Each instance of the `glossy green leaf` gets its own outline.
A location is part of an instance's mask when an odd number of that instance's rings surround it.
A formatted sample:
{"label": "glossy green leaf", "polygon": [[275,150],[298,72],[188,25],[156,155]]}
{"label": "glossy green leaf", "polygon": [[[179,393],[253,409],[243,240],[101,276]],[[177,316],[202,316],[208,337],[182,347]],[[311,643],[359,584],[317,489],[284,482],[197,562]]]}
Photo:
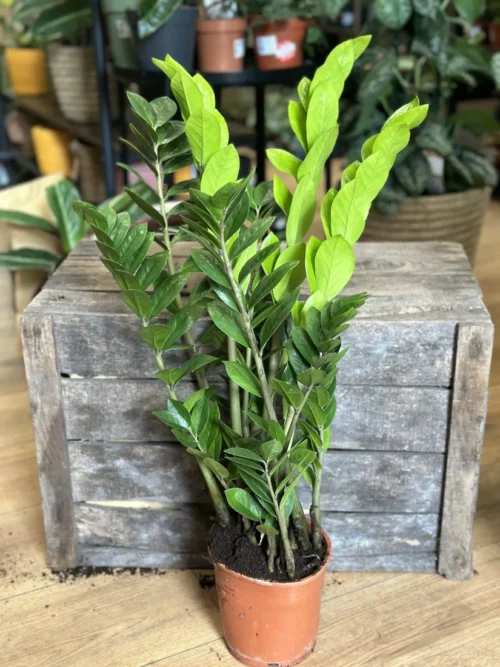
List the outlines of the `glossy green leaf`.
{"label": "glossy green leaf", "polygon": [[471,25],[473,25],[477,19],[481,16],[484,10],[484,0],[455,0],[454,3],[455,8],[461,17]]}
{"label": "glossy green leaf", "polygon": [[288,115],[291,127],[295,135],[299,141],[305,152],[308,148],[307,141],[307,120],[306,113],[302,105],[295,101],[291,100],[288,107]]}
{"label": "glossy green leaf", "polygon": [[144,292],[136,290],[128,290],[121,293],[121,297],[128,307],[137,315],[141,318],[147,318],[151,307],[151,300],[149,295]]}
{"label": "glossy green leaf", "polygon": [[157,411],[153,413],[158,418],[172,428],[176,428],[190,430],[191,426],[191,418],[189,413],[182,403],[173,399],[169,399],[167,403],[167,410]]}
{"label": "glossy green leaf", "polygon": [[270,310],[260,332],[260,344],[262,349],[281,325],[290,313],[298,298],[300,291],[300,286],[292,292],[281,299]]}
{"label": "glossy green leaf", "polygon": [[306,244],[305,262],[306,274],[307,279],[311,293],[314,293],[316,290],[315,259],[317,253],[323,242],[311,235]]}
{"label": "glossy green leaf", "polygon": [[209,313],[212,320],[218,329],[241,345],[248,347],[248,343],[242,322],[240,316],[225,304],[218,302],[209,303],[208,308]]}
{"label": "glossy green leaf", "polygon": [[188,274],[180,273],[176,273],[170,276],[164,275],[160,283],[156,285],[153,293],[151,296],[151,308],[147,318],[151,319],[157,317],[163,310],[169,306],[180,293],[186,283],[188,278]]}
{"label": "glossy green leaf", "polygon": [[229,377],[233,382],[246,391],[251,394],[262,398],[262,394],[259,381],[252,371],[245,365],[239,362],[233,361],[224,361],[224,366]]}
{"label": "glossy green leaf", "polygon": [[429,17],[433,19],[436,15],[439,9],[441,4],[441,0],[413,0],[413,6],[415,11],[421,15]]}
{"label": "glossy green leaf", "polygon": [[238,178],[240,163],[239,156],[233,143],[220,150],[211,157],[206,166],[201,179],[201,190],[209,195],[213,195],[221,188],[228,183],[235,182]]}
{"label": "glossy green leaf", "polygon": [[275,264],[273,274],[284,265],[288,265],[292,262],[297,262],[291,271],[287,271],[285,275],[277,284],[273,292],[274,297],[279,300],[296,288],[302,284],[306,277],[305,257],[306,257],[306,243],[297,243],[285,249],[278,257]]}
{"label": "glossy green leaf", "polygon": [[238,279],[240,282],[251,273],[260,269],[265,260],[271,255],[278,251],[279,252],[280,243],[276,241],[276,243],[268,245],[259,251],[244,264],[238,274]]}
{"label": "glossy green leaf", "polygon": [[292,195],[287,186],[277,174],[274,174],[273,179],[273,192],[275,200],[278,205],[287,216],[289,213],[292,202]]}
{"label": "glossy green leaf", "polygon": [[339,109],[339,104],[334,85],[331,81],[331,79],[327,79],[316,87],[310,99],[307,115],[307,143],[310,149],[322,135],[337,126],[337,122]]}
{"label": "glossy green leaf", "polygon": [[0,252],[0,266],[13,271],[36,269],[52,272],[56,267],[61,258],[54,254],[47,251],[28,248],[23,248],[6,252]]}
{"label": "glossy green leaf", "polygon": [[273,148],[266,151],[267,156],[272,165],[277,169],[294,177],[297,178],[297,174],[302,161],[297,157],[288,151],[281,149]]}
{"label": "glossy green leaf", "polygon": [[88,227],[73,208],[73,204],[77,202],[80,196],[78,191],[71,181],[65,180],[57,183],[51,186],[46,189],[46,196],[57,226],[62,246],[65,252],[69,252],[77,246],[84,236]]}
{"label": "glossy green leaf", "polygon": [[375,13],[379,21],[392,30],[399,30],[407,23],[411,16],[412,12],[412,4],[411,0],[375,0]]}
{"label": "glossy green leaf", "polygon": [[195,113],[198,109],[203,108],[203,95],[190,75],[184,70],[180,68],[175,74],[171,80],[171,88],[172,92],[175,97],[180,108],[183,120],[187,121],[191,114]]}
{"label": "glossy green leaf", "polygon": [[318,290],[325,296],[326,300],[334,298],[345,286],[353,274],[355,265],[355,257],[350,243],[341,236],[337,235],[324,241],[316,253],[315,264],[316,285]]}
{"label": "glossy green leaf", "polygon": [[168,251],[163,251],[146,258],[137,272],[136,277],[140,284],[142,289],[147,289],[152,283],[156,281],[162,272],[168,259],[169,253]]}
{"label": "glossy green leaf", "polygon": [[241,230],[238,237],[232,245],[229,251],[229,258],[233,261],[240,257],[241,253],[259,240],[266,232],[274,221],[273,217],[256,220],[253,224],[246,228]]}
{"label": "glossy green leaf", "polygon": [[52,224],[43,218],[19,211],[7,210],[0,210],[0,222],[16,225],[34,228],[50,233],[56,233],[56,227]]}
{"label": "glossy green leaf", "polygon": [[273,391],[277,392],[279,395],[287,401],[287,403],[296,409],[300,406],[302,399],[302,395],[299,390],[288,383],[277,379],[273,379],[272,384]]}
{"label": "glossy green leaf", "polygon": [[293,196],[287,221],[286,232],[286,239],[288,246],[292,246],[301,242],[308,231],[313,221],[316,209],[316,187],[311,177],[307,173],[300,181]]}
{"label": "glossy green leaf", "polygon": [[292,261],[284,264],[276,268],[267,276],[261,280],[250,296],[248,303],[250,309],[257,305],[260,301],[270,294],[273,290],[287,275],[291,271],[297,266],[298,262]]}
{"label": "glossy green leaf", "polygon": [[204,249],[193,249],[191,252],[191,256],[200,270],[208,276],[212,280],[226,288],[231,288],[231,284],[220,261],[216,260],[214,256],[208,251]]}
{"label": "glossy green leaf", "polygon": [[257,531],[264,535],[269,536],[275,536],[279,535],[279,531],[275,528],[272,526],[265,524],[261,524],[256,527]]}
{"label": "glossy green leaf", "polygon": [[274,440],[267,441],[261,444],[259,448],[259,451],[263,459],[268,463],[279,456],[282,452],[283,448],[283,444],[277,440],[273,439]]}
{"label": "glossy green leaf", "polygon": [[226,499],[231,508],[240,514],[251,520],[256,521],[262,518],[262,508],[249,492],[240,488],[231,488],[225,490]]}
{"label": "glossy green leaf", "polygon": [[186,123],[186,135],[192,151],[193,157],[199,166],[204,167],[212,157],[221,147],[221,135],[220,126],[213,112],[200,108],[190,116]]}

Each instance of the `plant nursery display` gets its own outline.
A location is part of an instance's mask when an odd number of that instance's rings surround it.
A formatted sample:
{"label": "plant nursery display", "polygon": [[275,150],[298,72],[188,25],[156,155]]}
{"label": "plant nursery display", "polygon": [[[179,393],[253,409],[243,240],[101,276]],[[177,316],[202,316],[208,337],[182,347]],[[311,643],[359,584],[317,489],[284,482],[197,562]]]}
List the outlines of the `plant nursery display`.
{"label": "plant nursery display", "polygon": [[[215,568],[226,640],[230,651],[245,664],[296,664],[312,651],[316,638],[322,582],[330,552],[329,540],[322,528],[320,500],[323,455],[330,441],[330,427],[336,412],[335,388],[338,365],[348,349],[342,347],[342,335],[369,295],[338,296],[355,271],[354,245],[361,235],[372,202],[382,188],[399,153],[408,145],[411,130],[422,123],[428,110],[415,99],[396,111],[364,145],[362,159],[345,170],[340,189],[327,192],[320,209],[326,239],[306,238],[315,214],[317,192],[325,162],[337,140],[339,100],[347,77],[371,39],[360,37],[337,46],[312,78],[300,81],[298,102],[290,102],[290,123],[305,151],[304,161],[278,148],[267,153],[276,168],[292,176],[298,184],[293,195],[278,174],[273,183],[251,187],[249,177],[239,181],[239,156],[229,137],[227,123],[215,107],[215,94],[200,73],[193,76],[169,56],[154,63],[168,76],[177,105],[167,96],[150,102],[132,92],[128,94],[133,113],[145,127],[144,133],[131,126],[157,182],[159,212],[136,196],[131,198],[158,223],[159,233],[131,223],[128,215],[78,202],[73,207],[95,233],[102,260],[120,288],[123,301],[138,317],[138,333],[156,360],[158,378],[168,395],[164,409],[154,412],[196,461],[208,488],[215,515],[209,549]],[[163,177],[185,155],[193,159],[200,176],[165,191]],[[174,234],[169,227],[166,199],[178,191],[188,192],[190,197],[175,208],[185,224]],[[286,216],[286,243],[283,247],[271,230],[272,193]],[[172,248],[178,241],[195,241],[190,258],[175,270]],[[310,486],[309,520],[296,493],[300,481]],[[181,380],[190,374],[198,380],[198,390],[186,396]],[[191,329],[208,312],[206,332],[195,341]],[[191,274],[202,274],[186,300],[181,293]],[[241,604],[253,607],[251,623],[242,618]],[[179,106],[183,121],[172,120]],[[155,241],[161,251],[149,254]]]}
{"label": "plant nursery display", "polygon": [[497,175],[481,148],[479,141],[463,141],[459,136],[465,130],[478,135],[494,130],[498,124],[485,112],[470,110],[449,114],[448,105],[458,84],[464,84],[472,88],[478,84],[478,77],[498,78],[497,55],[492,60],[480,43],[481,35],[474,26],[483,9],[482,4],[461,0],[450,3],[380,0],[375,3],[375,17],[366,28],[376,34],[358,69],[359,84],[356,89],[357,100],[345,115],[349,118],[345,135],[351,143],[349,157],[354,160],[366,138],[409,95],[414,95],[429,103],[429,121],[416,132],[415,141],[398,156],[394,169],[375,202],[376,212],[369,217],[366,239],[425,240],[449,239],[463,243],[472,261],[489,197],[489,188],[496,187]]}
{"label": "plant nursery display", "polygon": [[196,25],[198,14],[195,0],[103,0],[102,6],[106,19],[109,41],[114,64],[118,67],[147,70],[154,69],[150,60],[154,57],[163,57],[165,49],[185,67],[189,70],[193,68]]}
{"label": "plant nursery display", "polygon": [[232,0],[206,0],[200,3],[200,18],[197,24],[197,53],[199,69],[204,72],[226,72],[239,71],[243,68],[246,46],[247,18],[242,16],[240,5]]}
{"label": "plant nursery display", "polygon": [[[55,235],[59,238],[61,252],[57,254],[36,248],[22,248],[0,253],[0,266],[15,271],[38,269],[52,273],[66,256],[70,252],[78,245],[88,230],[88,226],[81,219],[73,209],[73,204],[80,200],[80,193],[70,180],[63,180],[46,188],[46,197],[52,216],[51,220],[19,211],[0,209],[0,223],[10,224],[44,232],[48,234]],[[142,212],[131,200],[130,195],[122,194],[104,203],[105,207],[118,212],[126,212],[134,220],[144,216]],[[130,192],[148,198],[148,193],[142,183],[134,186]]]}

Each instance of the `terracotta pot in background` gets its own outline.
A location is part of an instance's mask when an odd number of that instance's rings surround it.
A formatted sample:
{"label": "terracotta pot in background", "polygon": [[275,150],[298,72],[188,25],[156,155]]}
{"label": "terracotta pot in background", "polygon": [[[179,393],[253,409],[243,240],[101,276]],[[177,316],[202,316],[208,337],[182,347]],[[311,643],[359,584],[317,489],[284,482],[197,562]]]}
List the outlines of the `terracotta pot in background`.
{"label": "terracotta pot in background", "polygon": [[15,94],[21,96],[29,96],[44,95],[49,92],[49,82],[47,74],[45,53],[41,49],[27,48],[13,48],[9,47],[5,49],[5,60],[7,65],[10,81]]}
{"label": "terracotta pot in background", "polygon": [[236,19],[213,20],[200,20],[197,24],[198,67],[203,72],[233,72],[242,70],[246,48],[246,33],[247,23],[245,19],[235,18]]}
{"label": "terracotta pot in background", "polygon": [[301,66],[303,62],[303,47],[308,23],[302,19],[294,18],[282,21],[270,21],[253,26],[257,65],[260,70],[288,69]]}
{"label": "terracotta pot in background", "polygon": [[226,644],[233,656],[243,663],[252,667],[266,667],[271,664],[277,667],[291,667],[298,664],[311,653],[315,645],[319,623],[321,595],[326,569],[331,553],[331,544],[327,535],[323,532],[327,547],[327,554],[321,569],[314,574],[298,582],[284,583],[270,582],[252,578],[232,571],[222,564],[215,564],[215,577]]}
{"label": "terracotta pot in background", "polygon": [[34,126],[31,131],[32,139],[36,160],[41,174],[46,175],[58,173],[62,173],[68,178],[72,168],[72,156],[70,148],[71,138],[68,134],[54,129],[42,126]]}

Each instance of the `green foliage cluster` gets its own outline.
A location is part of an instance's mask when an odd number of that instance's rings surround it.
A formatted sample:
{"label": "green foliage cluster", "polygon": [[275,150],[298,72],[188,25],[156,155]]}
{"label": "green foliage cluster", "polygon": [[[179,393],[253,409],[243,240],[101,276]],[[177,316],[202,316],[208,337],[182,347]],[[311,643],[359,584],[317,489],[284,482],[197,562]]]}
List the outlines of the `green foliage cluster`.
{"label": "green foliage cluster", "polygon": [[[500,53],[491,59],[480,43],[483,35],[473,26],[483,10],[483,2],[475,0],[457,0],[453,2],[436,0],[375,0],[375,17],[365,28],[374,35],[371,45],[360,60],[356,73],[357,81],[355,102],[351,103],[345,114],[344,136],[350,143],[349,158],[355,160],[365,139],[409,96],[416,96],[430,104],[429,122],[416,132],[415,141],[399,155],[387,184],[377,198],[376,205],[383,212],[392,214],[406,197],[432,193],[462,191],[472,188],[497,185],[497,174],[480,148],[458,144],[457,131],[464,128],[478,135],[498,129],[496,121],[485,112],[469,110],[449,115],[447,103],[458,85],[477,86],[477,77],[493,77],[498,85],[500,81]],[[445,165],[443,179],[433,178],[427,157],[429,153],[442,157]]]}
{"label": "green foliage cluster", "polygon": [[[71,250],[75,248],[89,229],[86,224],[73,209],[73,204],[80,200],[80,194],[74,184],[69,180],[63,180],[51,186],[46,189],[46,197],[51,213],[51,220],[47,220],[41,217],[19,211],[0,209],[0,222],[38,230],[59,236],[61,252],[57,254],[48,251],[35,248],[22,248],[0,253],[0,267],[7,268],[12,271],[39,269],[51,273]],[[115,197],[101,205],[116,211],[127,212],[131,220],[135,221],[144,216],[143,212],[130,198],[126,193]],[[150,201],[156,201],[156,195],[140,184],[134,186],[131,191],[133,195],[145,197]]]}
{"label": "green foliage cluster", "polygon": [[[321,173],[337,139],[339,98],[351,69],[370,41],[365,36],[337,46],[311,80],[303,78],[298,88],[300,102],[290,102],[289,121],[306,154],[304,161],[282,150],[270,150],[268,154],[275,167],[293,177],[297,184],[293,194],[278,175],[272,184],[249,185],[251,177],[239,179],[239,155],[230,140],[226,122],[216,108],[213,90],[199,74],[192,76],[170,57],[156,63],[169,78],[183,121],[172,121],[175,105],[165,98],[150,103],[130,92],[132,111],[146,129],[138,140],[158,181],[159,211],[144,207],[160,225],[159,252],[149,254],[156,236],[143,225],[130,225],[128,216],[78,203],[74,207],[95,232],[102,259],[122,291],[122,299],[139,318],[141,339],[150,347],[168,395],[165,408],[156,413],[198,463],[210,492],[220,524],[228,525],[232,514],[238,516],[249,538],[266,550],[270,572],[279,567],[295,579],[294,549],[322,551],[320,495],[324,452],[330,444],[330,428],[336,412],[335,388],[339,363],[346,352],[341,338],[369,294],[338,296],[353,274],[355,262],[352,246],[362,233],[371,202],[383,186],[398,153],[407,146],[411,129],[423,121],[427,110],[415,100],[397,111],[363,147],[363,159],[349,167],[339,190],[328,191],[321,206],[326,239],[306,238],[313,220]],[[189,192],[189,199],[175,207],[185,223],[171,239],[165,204],[163,174],[187,149],[200,177],[175,187]],[[286,216],[286,243],[282,245],[271,230],[273,195]],[[171,245],[188,240],[197,242],[188,260],[176,270]],[[301,479],[311,488],[310,533],[296,488]],[[183,401],[179,382],[194,372],[200,389]],[[187,361],[178,367],[164,367],[165,352],[185,349]],[[202,277],[185,300],[181,291],[192,273]],[[200,337],[196,323],[208,314],[207,328]],[[310,293],[304,302],[300,298],[304,280]],[[166,308],[169,319],[157,319]]]}
{"label": "green foliage cluster", "polygon": [[312,19],[328,19],[333,20],[337,18],[342,10],[347,4],[348,0],[242,0],[238,5],[243,6],[243,10],[245,14],[250,16],[255,15],[261,16],[266,20],[285,20],[293,18]]}

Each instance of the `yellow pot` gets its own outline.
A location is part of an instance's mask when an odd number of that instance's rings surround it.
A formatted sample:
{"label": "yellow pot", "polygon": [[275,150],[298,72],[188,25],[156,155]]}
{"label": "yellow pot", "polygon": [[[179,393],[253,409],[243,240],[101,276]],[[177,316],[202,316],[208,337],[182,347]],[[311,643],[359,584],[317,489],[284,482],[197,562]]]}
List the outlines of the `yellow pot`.
{"label": "yellow pot", "polygon": [[32,140],[37,163],[41,173],[45,175],[57,173],[61,173],[68,177],[70,175],[72,167],[72,156],[70,148],[71,137],[66,133],[43,126],[34,126],[31,131]]}
{"label": "yellow pot", "polygon": [[9,47],[5,49],[5,58],[12,87],[17,96],[30,96],[43,95],[49,93],[49,83],[46,66],[45,54],[43,50],[30,48],[13,48]]}

